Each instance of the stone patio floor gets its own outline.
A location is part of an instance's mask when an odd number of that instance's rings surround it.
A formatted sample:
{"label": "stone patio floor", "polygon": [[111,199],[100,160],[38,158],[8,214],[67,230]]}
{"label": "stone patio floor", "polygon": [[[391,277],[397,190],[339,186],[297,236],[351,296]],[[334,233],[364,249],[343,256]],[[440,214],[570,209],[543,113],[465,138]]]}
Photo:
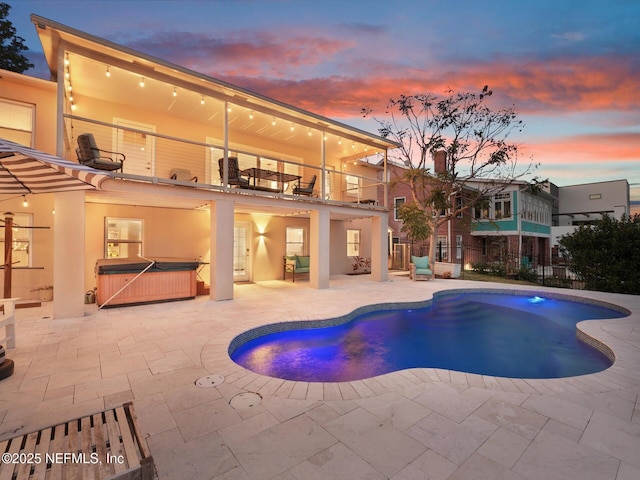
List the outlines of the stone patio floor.
{"label": "stone patio floor", "polygon": [[[98,310],[89,304],[84,318],[51,319],[51,305],[17,311],[18,348],[6,351],[17,367],[14,375],[0,383],[0,440],[109,408],[132,400],[154,459],[159,479],[261,479],[298,480],[329,479],[594,479],[637,480],[640,476],[640,296],[546,289],[615,303],[634,312],[626,318],[585,322],[580,327],[612,348],[617,362],[604,372],[565,379],[535,380],[499,378],[430,368],[405,370],[361,381],[338,383],[313,383],[284,381],[255,374],[231,362],[226,349],[235,336],[253,327],[279,321],[327,318],[345,314],[360,306],[374,303],[425,300],[436,291],[454,288],[522,288],[514,286],[441,279],[413,283],[403,276],[390,275],[390,282],[372,282],[368,276],[340,276],[332,278],[330,289],[312,290],[306,282],[265,282],[235,286],[235,300],[216,303],[202,297],[191,301]],[[231,399],[245,392],[257,392],[262,399],[254,405],[231,406]],[[195,380],[211,374],[224,376],[224,382],[213,388],[197,388]]]}

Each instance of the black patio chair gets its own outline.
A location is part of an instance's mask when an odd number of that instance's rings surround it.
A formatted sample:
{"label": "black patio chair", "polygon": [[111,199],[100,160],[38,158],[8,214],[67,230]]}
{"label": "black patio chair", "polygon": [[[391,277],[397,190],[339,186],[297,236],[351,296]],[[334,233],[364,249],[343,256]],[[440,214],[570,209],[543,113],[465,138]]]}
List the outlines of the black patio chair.
{"label": "black patio chair", "polygon": [[[124,154],[120,153],[103,150],[98,148],[93,134],[83,134],[78,136],[77,140],[78,144],[76,151],[79,163],[99,170],[114,171],[118,170],[122,171],[124,162],[126,158]],[[111,154],[113,158],[109,156],[103,156],[102,153]]]}

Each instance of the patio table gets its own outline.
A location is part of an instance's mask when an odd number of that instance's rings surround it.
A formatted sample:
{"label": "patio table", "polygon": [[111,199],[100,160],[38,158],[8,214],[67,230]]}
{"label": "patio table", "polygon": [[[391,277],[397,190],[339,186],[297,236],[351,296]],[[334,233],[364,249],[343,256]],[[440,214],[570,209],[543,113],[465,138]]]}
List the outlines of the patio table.
{"label": "patio table", "polygon": [[256,189],[260,187],[256,182],[260,180],[274,181],[278,183],[278,188],[275,190],[282,193],[284,189],[284,184],[295,181],[299,184],[301,177],[300,175],[291,174],[283,172],[269,170],[267,169],[252,167],[241,171],[241,174],[248,176],[250,179],[251,186]]}

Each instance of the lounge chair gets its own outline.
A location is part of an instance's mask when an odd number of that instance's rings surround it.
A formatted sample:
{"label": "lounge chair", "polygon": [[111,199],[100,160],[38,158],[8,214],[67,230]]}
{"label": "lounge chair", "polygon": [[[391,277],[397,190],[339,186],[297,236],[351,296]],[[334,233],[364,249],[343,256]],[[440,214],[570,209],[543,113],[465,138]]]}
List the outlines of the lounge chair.
{"label": "lounge chair", "polygon": [[410,278],[414,281],[421,279],[425,280],[429,280],[433,277],[433,273],[429,266],[429,257],[427,256],[419,257],[415,256],[411,256],[410,271]]}
{"label": "lounge chair", "polygon": [[[124,162],[126,158],[124,154],[120,153],[103,150],[98,148],[93,134],[83,134],[78,136],[77,140],[78,144],[76,151],[79,163],[99,170],[114,171],[118,170],[122,171]],[[109,156],[103,156],[102,153],[111,154],[113,158]]]}
{"label": "lounge chair", "polygon": [[174,180],[198,183],[198,176],[191,176],[191,172],[189,170],[180,168],[175,168],[170,170],[170,178]]}
{"label": "lounge chair", "polygon": [[296,195],[300,195],[311,196],[313,193],[314,188],[317,177],[315,174],[312,177],[310,182],[304,187],[299,186],[295,186],[293,189],[293,194]]}
{"label": "lounge chair", "polygon": [[[241,187],[249,187],[249,180],[241,176],[238,164],[238,160],[237,157],[228,157],[228,184]],[[219,162],[219,170],[221,182],[224,177],[224,158],[220,158],[218,162]]]}

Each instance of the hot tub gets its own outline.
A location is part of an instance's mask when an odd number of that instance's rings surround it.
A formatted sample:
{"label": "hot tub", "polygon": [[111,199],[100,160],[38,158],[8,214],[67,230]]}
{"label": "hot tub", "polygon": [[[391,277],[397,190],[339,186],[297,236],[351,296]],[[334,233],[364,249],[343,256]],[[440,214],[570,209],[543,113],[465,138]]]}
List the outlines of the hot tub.
{"label": "hot tub", "polygon": [[[176,258],[155,257],[147,259],[137,258],[98,259],[95,268],[97,283],[96,301],[99,306],[131,305],[136,304],[161,302],[194,298],[196,294],[196,273],[200,263],[195,260]],[[144,271],[152,263],[151,267]]]}

